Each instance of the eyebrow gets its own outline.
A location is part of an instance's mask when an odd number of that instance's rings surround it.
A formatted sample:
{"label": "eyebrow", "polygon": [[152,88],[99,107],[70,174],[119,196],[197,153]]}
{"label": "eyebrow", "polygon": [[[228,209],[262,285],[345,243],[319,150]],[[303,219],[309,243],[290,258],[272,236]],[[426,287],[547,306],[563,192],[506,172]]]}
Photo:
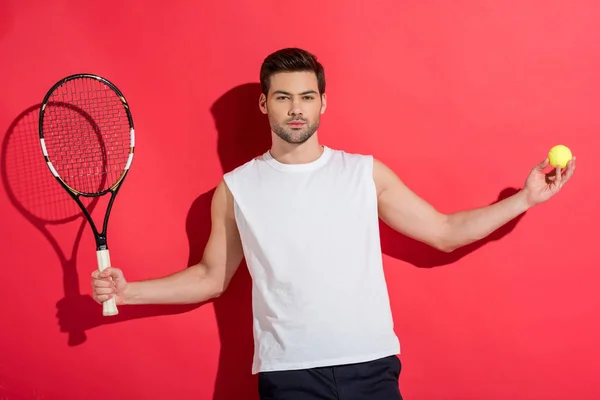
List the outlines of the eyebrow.
{"label": "eyebrow", "polygon": [[[280,90],[277,90],[273,92],[273,94],[277,94],[292,95],[291,93]],[[311,90],[307,91],[300,93],[300,95],[313,94],[317,94],[319,93],[314,90]]]}

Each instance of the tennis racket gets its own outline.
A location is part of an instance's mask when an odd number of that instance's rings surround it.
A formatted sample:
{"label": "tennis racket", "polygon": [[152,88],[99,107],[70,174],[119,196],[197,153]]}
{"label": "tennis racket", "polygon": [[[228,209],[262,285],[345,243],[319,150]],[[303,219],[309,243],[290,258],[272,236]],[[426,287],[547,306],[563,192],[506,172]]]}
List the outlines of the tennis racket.
{"label": "tennis racket", "polygon": [[[107,229],[112,206],[130,168],[133,159],[135,140],[133,121],[129,106],[123,94],[113,83],[102,77],[91,74],[77,74],[63,78],[52,86],[45,96],[41,104],[39,118],[39,139],[44,158],[51,173],[81,209],[91,228],[95,239],[98,268],[101,271],[111,266],[107,237]],[[91,198],[104,196],[110,194],[102,225],[102,230],[98,229],[88,210],[82,201],[81,197]],[[110,316],[119,314],[114,298],[103,303],[103,316]]]}

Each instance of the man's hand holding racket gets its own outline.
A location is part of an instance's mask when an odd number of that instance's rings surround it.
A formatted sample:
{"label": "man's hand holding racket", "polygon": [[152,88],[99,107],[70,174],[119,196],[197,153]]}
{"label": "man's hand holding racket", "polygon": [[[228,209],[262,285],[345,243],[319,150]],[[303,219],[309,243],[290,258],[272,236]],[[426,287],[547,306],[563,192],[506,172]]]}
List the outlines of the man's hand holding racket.
{"label": "man's hand holding racket", "polygon": [[120,305],[126,304],[126,291],[129,285],[125,278],[121,269],[110,267],[103,271],[95,270],[92,274],[92,280],[93,298],[97,303],[102,303],[110,299],[114,299],[117,306]]}

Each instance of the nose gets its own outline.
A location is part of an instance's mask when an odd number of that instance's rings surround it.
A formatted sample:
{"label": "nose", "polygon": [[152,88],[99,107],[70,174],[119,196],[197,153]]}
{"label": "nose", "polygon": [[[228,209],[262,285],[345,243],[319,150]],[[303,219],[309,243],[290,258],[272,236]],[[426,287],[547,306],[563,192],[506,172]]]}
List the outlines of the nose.
{"label": "nose", "polygon": [[293,99],[291,105],[289,112],[289,115],[292,116],[297,116],[302,115],[301,102],[297,99]]}

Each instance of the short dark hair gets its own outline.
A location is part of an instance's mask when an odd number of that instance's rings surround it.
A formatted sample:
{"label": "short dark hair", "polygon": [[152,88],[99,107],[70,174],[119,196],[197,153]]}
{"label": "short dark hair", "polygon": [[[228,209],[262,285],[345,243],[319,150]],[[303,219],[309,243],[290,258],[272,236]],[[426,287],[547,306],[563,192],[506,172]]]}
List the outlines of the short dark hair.
{"label": "short dark hair", "polygon": [[317,61],[317,57],[308,51],[298,48],[285,48],[268,55],[264,60],[260,70],[260,80],[262,91],[267,96],[270,86],[270,79],[272,75],[281,72],[296,72],[307,71],[314,72],[318,81],[318,88],[320,95],[324,95],[326,85],[324,69],[322,65]]}

